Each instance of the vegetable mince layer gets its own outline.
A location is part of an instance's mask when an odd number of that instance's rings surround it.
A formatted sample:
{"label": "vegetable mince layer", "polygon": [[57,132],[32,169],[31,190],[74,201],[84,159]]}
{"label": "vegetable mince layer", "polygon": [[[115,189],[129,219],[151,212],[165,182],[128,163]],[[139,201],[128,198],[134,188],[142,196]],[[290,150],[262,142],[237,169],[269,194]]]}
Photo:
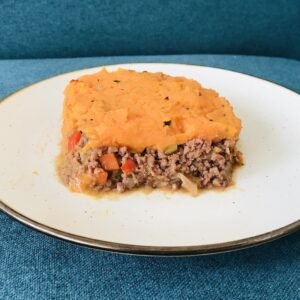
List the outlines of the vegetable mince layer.
{"label": "vegetable mince layer", "polygon": [[66,88],[63,118],[63,140],[59,171],[63,182],[75,191],[101,191],[116,190],[120,192],[147,185],[153,188],[168,187],[175,189],[182,187],[195,194],[198,188],[213,187],[225,187],[230,183],[232,171],[235,165],[241,164],[241,156],[235,147],[241,128],[241,122],[234,114],[229,102],[212,90],[203,88],[198,82],[181,77],[173,77],[161,73],[139,72],[121,69],[110,73],[104,69],[96,74],[83,76],[76,80],[72,80]]}

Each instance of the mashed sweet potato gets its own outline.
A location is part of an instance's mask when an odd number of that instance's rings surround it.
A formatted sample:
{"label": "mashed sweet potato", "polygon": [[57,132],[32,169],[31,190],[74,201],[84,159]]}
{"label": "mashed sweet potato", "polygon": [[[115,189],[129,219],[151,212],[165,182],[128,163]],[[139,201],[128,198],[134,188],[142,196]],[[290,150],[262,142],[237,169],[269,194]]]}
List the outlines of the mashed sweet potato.
{"label": "mashed sweet potato", "polygon": [[86,149],[108,146],[125,146],[136,152],[140,152],[147,148],[157,149],[163,151],[173,145],[183,144],[190,140],[198,138],[215,142],[226,139],[233,140],[238,138],[241,128],[241,122],[235,115],[231,106],[228,101],[213,90],[204,88],[194,80],[178,77],[169,76],[162,73],[138,72],[122,69],[112,72],[103,69],[94,75],[86,75],[70,82],[65,90],[65,100],[63,122],[63,132],[64,140],[67,140],[71,133],[77,130],[82,131],[88,139]]}

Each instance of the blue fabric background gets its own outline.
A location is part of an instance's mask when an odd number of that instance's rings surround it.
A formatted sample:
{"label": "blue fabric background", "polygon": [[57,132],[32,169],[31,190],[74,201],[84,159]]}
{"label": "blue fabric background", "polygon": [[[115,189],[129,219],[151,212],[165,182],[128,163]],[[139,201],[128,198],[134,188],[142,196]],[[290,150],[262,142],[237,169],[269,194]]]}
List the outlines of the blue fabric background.
{"label": "blue fabric background", "polygon": [[[0,99],[17,90],[39,80],[76,69],[123,62],[171,62],[197,64],[225,68],[243,72],[279,83],[300,93],[300,61],[265,56],[279,56],[300,59],[300,2],[296,0],[245,0],[164,0],[106,0],[102,1],[90,0],[39,0],[0,0]],[[300,232],[265,245],[241,251],[211,256],[178,258],[140,257],[110,253],[86,248],[49,237],[26,227],[0,212],[0,300],[31,299],[168,299],[255,299],[300,300]],[[199,53],[264,55],[265,57],[227,55],[199,55]],[[86,56],[107,56],[105,57],[69,58],[59,59],[59,57],[81,57]],[[142,55],[155,54],[159,56],[116,56],[112,55]],[[191,54],[187,55],[163,55],[159,54]],[[44,59],[23,59],[19,58],[48,58]]]}
{"label": "blue fabric background", "polygon": [[[7,217],[4,213],[0,213],[0,300],[19,299],[84,299],[233,299],[262,299],[295,300],[300,299],[300,232],[265,245],[241,251],[210,256],[178,258],[144,257],[129,256],[88,249],[50,237],[30,229]],[[14,91],[36,81],[70,70],[100,65],[127,62],[165,62],[188,63],[220,67],[243,72],[268,79],[300,92],[300,62],[288,59],[258,57],[210,55],[175,55],[173,56],[103,57],[68,59],[12,60],[0,60],[0,99]]]}
{"label": "blue fabric background", "polygon": [[200,53],[239,54],[249,54],[300,58],[300,0],[164,0],[107,0],[103,1],[89,0],[38,0],[1,0],[0,5],[0,58],[67,57],[114,55],[180,54]]}

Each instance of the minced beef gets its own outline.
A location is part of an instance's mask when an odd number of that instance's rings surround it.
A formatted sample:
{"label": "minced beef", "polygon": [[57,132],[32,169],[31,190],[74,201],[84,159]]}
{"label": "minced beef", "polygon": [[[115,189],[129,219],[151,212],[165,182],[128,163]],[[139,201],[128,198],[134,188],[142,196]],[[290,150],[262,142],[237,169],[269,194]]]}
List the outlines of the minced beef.
{"label": "minced beef", "polygon": [[236,141],[228,140],[224,140],[217,142],[212,142],[199,139],[194,139],[189,141],[182,145],[179,145],[174,153],[167,155],[161,151],[147,148],[141,153],[135,153],[124,147],[104,147],[88,150],[87,152],[81,151],[87,141],[84,135],[73,152],[66,155],[65,163],[62,165],[61,175],[64,182],[69,185],[80,184],[79,179],[84,173],[91,178],[96,177],[97,174],[104,171],[100,162],[100,157],[104,154],[113,153],[121,166],[129,159],[133,160],[136,166],[134,172],[127,174],[119,170],[108,172],[108,178],[105,184],[100,184],[92,180],[88,188],[97,191],[107,191],[114,190],[121,192],[143,186],[149,186],[153,188],[157,188],[168,187],[174,190],[179,189],[182,185],[182,181],[177,174],[183,174],[191,181],[197,184],[198,188],[225,187],[229,185],[231,181],[234,166],[242,163],[241,153],[236,148]]}

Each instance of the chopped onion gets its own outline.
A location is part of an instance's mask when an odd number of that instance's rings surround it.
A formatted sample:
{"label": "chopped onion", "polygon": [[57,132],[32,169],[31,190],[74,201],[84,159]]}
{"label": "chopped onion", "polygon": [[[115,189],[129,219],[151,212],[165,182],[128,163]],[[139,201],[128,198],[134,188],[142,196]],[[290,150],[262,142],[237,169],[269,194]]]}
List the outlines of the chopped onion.
{"label": "chopped onion", "polygon": [[181,173],[177,173],[178,177],[182,182],[182,187],[186,189],[190,194],[194,196],[197,195],[198,189],[197,184],[193,182],[184,175]]}
{"label": "chopped onion", "polygon": [[165,148],[164,153],[167,155],[172,154],[177,151],[177,144],[173,144],[175,145],[170,145]]}

